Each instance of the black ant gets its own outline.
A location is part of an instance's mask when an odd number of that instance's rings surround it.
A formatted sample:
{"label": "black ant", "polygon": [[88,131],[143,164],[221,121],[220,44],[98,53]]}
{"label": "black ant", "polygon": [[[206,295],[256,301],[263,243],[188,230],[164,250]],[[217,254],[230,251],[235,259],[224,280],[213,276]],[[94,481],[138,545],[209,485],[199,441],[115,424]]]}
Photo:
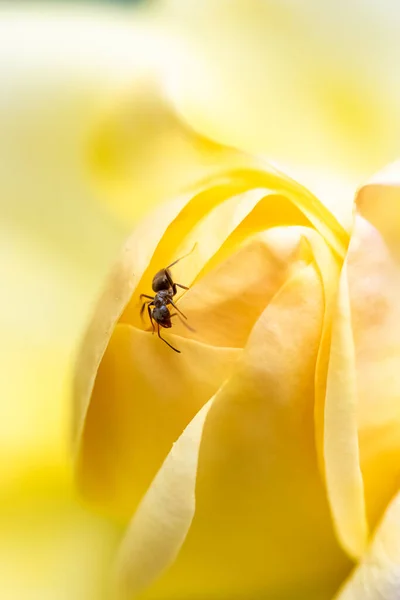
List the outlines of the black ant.
{"label": "black ant", "polygon": [[[154,320],[157,324],[157,329],[158,337],[177,353],[181,352],[171,345],[166,339],[161,336],[160,327],[168,328],[172,328],[171,317],[177,315],[185,326],[191,329],[181,318],[180,314],[184,319],[188,319],[179,309],[174,302],[173,298],[177,293],[177,286],[188,291],[188,287],[173,281],[170,269],[180,261],[190,255],[194,248],[190,252],[156,273],[152,281],[152,288],[156,295],[150,296],[146,294],[141,294],[139,299],[145,298],[150,299],[143,302],[140,313],[142,317],[144,312],[146,305],[154,333],[155,331]],[[177,312],[171,314],[168,305],[172,305]]]}

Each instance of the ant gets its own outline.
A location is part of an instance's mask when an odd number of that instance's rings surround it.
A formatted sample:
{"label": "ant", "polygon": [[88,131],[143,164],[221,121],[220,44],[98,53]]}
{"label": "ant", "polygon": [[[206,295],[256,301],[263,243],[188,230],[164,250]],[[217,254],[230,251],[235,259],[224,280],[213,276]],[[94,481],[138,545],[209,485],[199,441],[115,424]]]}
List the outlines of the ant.
{"label": "ant", "polygon": [[[180,353],[180,351],[170,344],[166,339],[161,336],[160,327],[168,328],[172,328],[171,317],[178,315],[181,321],[187,328],[191,329],[181,318],[187,319],[186,315],[182,313],[173,301],[173,297],[177,294],[177,286],[188,291],[188,287],[173,281],[170,269],[184,258],[190,255],[195,246],[190,252],[159,271],[154,276],[152,282],[152,289],[155,293],[154,297],[146,294],[141,294],[139,299],[147,298],[142,305],[140,313],[142,318],[146,305],[154,333],[155,331],[154,320],[157,324],[157,329],[158,337],[168,345],[175,352]],[[172,305],[177,312],[171,314],[168,305]]]}

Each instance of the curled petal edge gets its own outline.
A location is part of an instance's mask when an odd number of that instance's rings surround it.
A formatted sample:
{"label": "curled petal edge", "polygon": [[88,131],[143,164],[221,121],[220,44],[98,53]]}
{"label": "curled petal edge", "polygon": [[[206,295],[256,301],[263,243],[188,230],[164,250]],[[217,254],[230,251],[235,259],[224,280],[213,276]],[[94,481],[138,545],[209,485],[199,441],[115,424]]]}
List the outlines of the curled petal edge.
{"label": "curled petal edge", "polygon": [[119,551],[115,567],[114,582],[119,598],[133,598],[153,582],[176,558],[189,530],[195,511],[195,488],[200,445],[205,421],[215,396],[200,410],[174,445],[140,504],[129,526]]}
{"label": "curled petal edge", "polygon": [[394,600],[399,597],[400,583],[400,492],[398,492],[387,509],[370,545],[361,560],[336,596],[334,600]]}
{"label": "curled petal edge", "polygon": [[375,175],[364,185],[358,191],[356,197],[356,206],[361,215],[365,218],[380,231],[386,242],[398,260],[400,260],[400,159],[387,166]]}
{"label": "curled petal edge", "polygon": [[347,274],[347,267],[345,262],[342,270],[335,313],[333,321],[324,416],[324,455],[327,490],[337,534],[345,550],[353,557],[357,559],[363,554],[366,548],[369,534],[367,521],[363,479],[360,464],[357,419],[357,393],[354,343],[351,325],[350,305]]}

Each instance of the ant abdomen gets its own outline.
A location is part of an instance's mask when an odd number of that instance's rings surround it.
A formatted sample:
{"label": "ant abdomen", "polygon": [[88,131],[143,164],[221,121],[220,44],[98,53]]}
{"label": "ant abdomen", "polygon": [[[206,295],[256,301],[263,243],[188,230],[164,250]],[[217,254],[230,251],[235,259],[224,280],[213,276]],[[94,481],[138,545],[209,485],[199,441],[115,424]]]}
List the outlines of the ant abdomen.
{"label": "ant abdomen", "polygon": [[161,306],[156,306],[153,310],[152,316],[155,321],[163,327],[168,328],[172,327],[171,326],[171,315],[167,306],[163,305]]}

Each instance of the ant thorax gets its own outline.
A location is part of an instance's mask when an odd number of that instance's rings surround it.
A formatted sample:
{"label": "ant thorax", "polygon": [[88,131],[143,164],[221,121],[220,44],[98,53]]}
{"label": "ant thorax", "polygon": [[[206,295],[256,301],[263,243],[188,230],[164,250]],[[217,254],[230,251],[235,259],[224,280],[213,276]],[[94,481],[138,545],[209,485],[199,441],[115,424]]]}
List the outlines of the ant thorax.
{"label": "ant thorax", "polygon": [[154,306],[156,307],[160,307],[168,303],[173,296],[172,288],[167,290],[159,290],[154,297]]}

